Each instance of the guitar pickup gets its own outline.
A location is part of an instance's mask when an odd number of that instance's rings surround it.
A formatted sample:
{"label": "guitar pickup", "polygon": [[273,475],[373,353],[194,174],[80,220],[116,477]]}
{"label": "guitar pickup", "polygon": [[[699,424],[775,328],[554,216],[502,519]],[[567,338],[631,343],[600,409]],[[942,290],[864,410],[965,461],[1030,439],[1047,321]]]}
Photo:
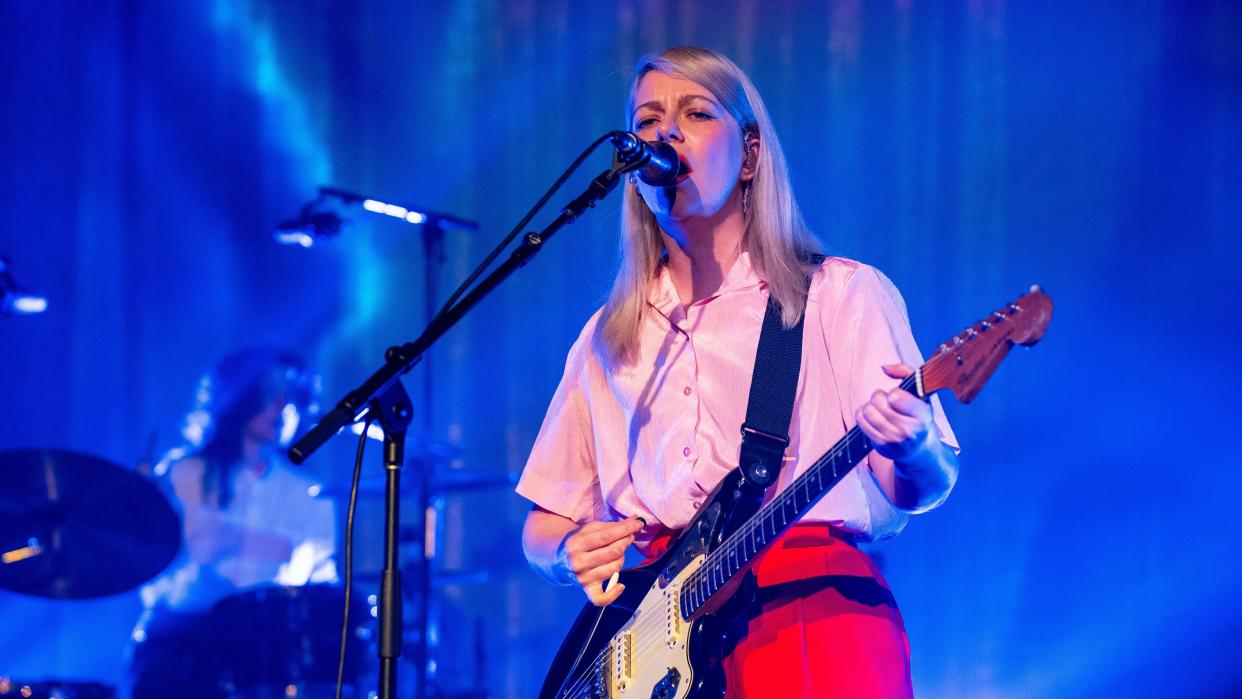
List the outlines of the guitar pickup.
{"label": "guitar pickup", "polygon": [[627,690],[633,676],[633,631],[624,631],[613,638],[609,652],[609,663],[612,669],[611,688],[610,696],[617,696]]}
{"label": "guitar pickup", "polygon": [[683,620],[680,605],[680,584],[669,587],[664,591],[667,621],[666,626],[666,645],[670,648],[675,648],[683,641]]}

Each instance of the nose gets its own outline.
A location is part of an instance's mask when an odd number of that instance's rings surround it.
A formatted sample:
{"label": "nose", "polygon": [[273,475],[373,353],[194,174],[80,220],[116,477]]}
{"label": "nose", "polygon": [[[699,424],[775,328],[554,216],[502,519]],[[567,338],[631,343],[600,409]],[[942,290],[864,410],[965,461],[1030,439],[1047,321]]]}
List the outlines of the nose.
{"label": "nose", "polygon": [[682,141],[682,135],[675,119],[668,119],[662,123],[657,133],[657,141],[666,142],[674,140]]}

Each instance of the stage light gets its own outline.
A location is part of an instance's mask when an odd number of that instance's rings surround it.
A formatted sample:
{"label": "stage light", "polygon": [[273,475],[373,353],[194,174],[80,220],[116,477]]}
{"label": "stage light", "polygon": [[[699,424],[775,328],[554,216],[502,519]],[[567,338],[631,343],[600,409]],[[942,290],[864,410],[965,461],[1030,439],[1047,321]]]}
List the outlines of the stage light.
{"label": "stage light", "polygon": [[314,237],[303,231],[285,231],[278,228],[275,233],[275,239],[280,243],[286,245],[298,245],[302,247],[311,247],[314,243]]}
{"label": "stage light", "polygon": [[5,256],[0,255],[0,314],[7,315],[31,315],[40,314],[46,311],[49,303],[45,297],[27,292],[15,281],[10,270],[10,260]]}
{"label": "stage light", "polygon": [[24,315],[30,315],[42,313],[47,309],[48,304],[45,298],[37,296],[22,294],[10,294],[5,297],[4,302],[5,311],[13,314]]}
{"label": "stage light", "polygon": [[275,230],[274,237],[280,244],[310,247],[322,239],[336,235],[349,223],[347,208],[360,204],[365,211],[399,219],[414,225],[428,224],[436,227],[436,232],[454,228],[477,230],[478,226],[476,222],[450,215],[419,208],[387,202],[331,187],[320,187],[316,198],[305,205],[297,217],[281,223]]}

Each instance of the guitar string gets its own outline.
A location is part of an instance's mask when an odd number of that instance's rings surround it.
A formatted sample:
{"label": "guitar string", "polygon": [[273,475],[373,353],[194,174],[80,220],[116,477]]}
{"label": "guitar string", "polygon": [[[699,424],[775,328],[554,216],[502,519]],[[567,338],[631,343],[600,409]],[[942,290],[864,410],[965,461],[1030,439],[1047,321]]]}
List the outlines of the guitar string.
{"label": "guitar string", "polygon": [[[842,450],[847,451],[853,433],[852,429],[845,438],[809,467],[803,475],[796,479],[767,505],[756,514],[755,518],[729,536],[708,556],[703,565],[687,578],[683,587],[696,585],[708,574],[709,566],[722,562],[725,555],[720,552],[732,550],[741,541],[743,536],[750,536],[757,529],[760,533],[761,538],[766,537],[763,526],[770,523],[776,528],[775,516],[778,508],[782,508],[791,501],[797,488],[809,483],[814,475],[822,488],[822,479],[818,478],[820,469],[829,462],[839,457]],[[771,542],[766,540],[760,548]]]}
{"label": "guitar string", "polygon": [[611,640],[586,669],[587,671],[580,674],[578,678],[565,693],[561,695],[562,699],[575,699],[580,691],[588,687],[593,676],[599,674],[601,668],[603,663],[603,658],[611,644]]}
{"label": "guitar string", "polygon": [[[737,530],[710,554],[704,564],[687,578],[686,585],[698,583],[702,576],[708,574],[710,564],[719,563],[725,556],[721,551],[729,551],[736,546],[742,535],[748,534],[759,526],[761,532],[764,519],[772,521],[775,529],[788,526],[789,522],[785,522],[777,527],[773,518],[778,506],[782,509],[795,496],[798,486],[810,483],[810,476],[815,475],[817,482],[817,490],[823,490],[822,480],[819,476],[823,466],[839,457],[841,451],[849,452],[851,442],[862,431],[855,426],[848,431],[845,436],[807,469],[802,476],[798,477],[783,491],[757,513],[753,520]],[[918,376],[937,358],[934,357],[902,381],[899,386],[908,391],[914,389],[921,380]],[[855,466],[858,462],[847,464],[846,473]],[[822,492],[810,499],[811,503],[823,496]],[[863,456],[870,454],[870,447]]]}
{"label": "guitar string", "polygon": [[[683,581],[678,594],[712,574],[709,565],[727,561],[721,551],[727,551],[739,542],[742,536],[759,527],[762,537],[768,536],[762,529],[765,522],[777,530],[788,523],[777,524],[776,512],[792,499],[796,488],[811,483],[813,476],[818,489],[822,489],[821,468],[844,452],[848,453],[853,436],[853,429],[845,438],[814,463],[810,468],[756,515],[756,519],[726,539],[713,553],[706,557],[702,564]],[[639,622],[630,631],[637,634],[639,642],[635,645],[638,655],[645,655],[654,648],[665,644],[665,639],[654,632],[664,620],[654,615],[647,623]]]}
{"label": "guitar string", "polygon": [[[778,526],[774,518],[778,508],[789,502],[796,487],[810,483],[814,475],[820,489],[823,481],[817,475],[818,470],[828,462],[840,456],[840,452],[848,450],[852,432],[837,445],[813,464],[810,468],[756,515],[756,519],[727,538],[680,586],[678,593],[697,583],[711,573],[709,566],[720,562],[725,557],[719,552],[726,551],[738,543],[742,536],[759,527],[763,538],[767,534],[761,532],[765,522],[775,528],[784,527],[785,523]],[[654,633],[664,622],[663,618],[653,614],[651,619],[639,622],[629,631],[638,635],[639,643],[635,645],[639,654],[644,655],[655,646],[664,645],[665,639]]]}
{"label": "guitar string", "polygon": [[[787,521],[777,525],[775,517],[778,509],[791,501],[797,487],[809,484],[814,476],[819,490],[823,488],[820,469],[839,456],[842,451],[848,452],[854,429],[841,442],[818,460],[800,477],[758,514],[753,524],[735,532],[685,580],[679,590],[678,594],[694,581],[699,581],[704,575],[709,574],[708,563],[721,563],[719,552],[727,550],[740,539],[740,535],[762,526],[765,521],[776,529],[787,526]],[[666,639],[652,632],[658,628],[664,620],[658,615],[652,613],[652,618],[637,623],[626,632],[639,636],[631,662],[644,658],[652,650],[666,644]],[[588,669],[593,670],[584,675],[570,691],[575,692],[581,689],[583,684],[589,682],[591,677],[602,670],[603,658],[617,638],[619,632],[611,638]],[[821,492],[808,500],[812,502],[825,494]],[[761,528],[761,536],[766,537]]]}
{"label": "guitar string", "polygon": [[[849,452],[854,438],[862,432],[854,427],[842,440],[819,459],[757,514],[754,520],[738,530],[706,557],[702,564],[684,580],[677,594],[703,581],[704,577],[714,574],[710,566],[728,563],[727,552],[744,542],[741,537],[751,535],[758,528],[761,539],[768,537],[763,527],[770,525],[775,531],[786,527],[789,522],[778,522],[776,517],[778,510],[784,519],[784,506],[794,500],[798,489],[804,488],[815,480],[816,490],[824,491],[808,498],[808,503],[813,503],[826,492],[823,488],[822,469],[830,462]],[[646,623],[640,622],[629,631],[638,634],[639,642],[636,646],[639,654],[644,655],[654,647],[664,644],[664,639],[651,632],[659,627],[663,619],[656,617]],[[711,585],[716,585],[714,577],[709,580]],[[725,583],[731,578],[734,573],[725,577]],[[758,549],[771,542],[765,541]],[[700,608],[706,600],[699,603]]]}

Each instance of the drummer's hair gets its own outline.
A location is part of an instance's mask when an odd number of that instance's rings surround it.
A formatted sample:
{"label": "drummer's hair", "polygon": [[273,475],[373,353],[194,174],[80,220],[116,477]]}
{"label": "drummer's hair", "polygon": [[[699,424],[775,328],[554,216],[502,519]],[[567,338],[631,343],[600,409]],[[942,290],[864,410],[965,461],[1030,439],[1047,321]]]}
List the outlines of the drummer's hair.
{"label": "drummer's hair", "polygon": [[[197,454],[204,464],[202,485],[204,497],[216,497],[218,507],[226,508],[232,500],[232,475],[241,463],[246,429],[249,422],[263,411],[273,397],[273,381],[283,378],[279,389],[287,390],[298,381],[288,378],[293,375],[308,375],[306,362],[291,351],[269,347],[257,347],[237,351],[225,357],[200,381],[195,411],[206,424]],[[285,396],[290,400],[295,400],[295,396]]]}

